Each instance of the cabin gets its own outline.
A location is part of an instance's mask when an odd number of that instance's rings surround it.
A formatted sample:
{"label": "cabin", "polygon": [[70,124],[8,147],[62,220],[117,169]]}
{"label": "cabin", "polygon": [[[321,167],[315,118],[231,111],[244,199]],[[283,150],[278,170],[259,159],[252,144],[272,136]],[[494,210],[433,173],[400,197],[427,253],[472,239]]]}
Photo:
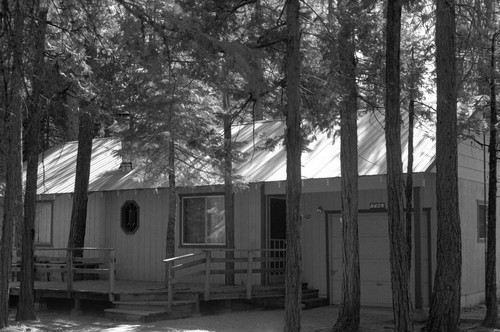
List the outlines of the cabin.
{"label": "cabin", "polygon": [[[165,262],[169,197],[168,186],[152,186],[142,181],[136,169],[119,157],[120,142],[112,138],[94,139],[90,178],[85,247],[114,248],[116,280],[139,282],[159,282],[169,285],[171,271],[176,270],[175,277],[207,289],[209,283],[223,283],[229,273],[234,275],[234,285],[241,285],[247,297],[259,286],[283,284],[284,256],[286,252],[286,151],[280,143],[272,149],[263,148],[269,140],[284,134],[283,121],[258,121],[233,125],[233,138],[240,143],[239,148],[246,158],[234,166],[234,171],[244,181],[234,189],[235,216],[234,237],[235,248],[229,257],[225,244],[224,189],[222,183],[178,188],[175,237],[176,259]],[[302,214],[303,282],[331,305],[341,301],[342,257],[340,171],[340,138],[323,132],[313,132],[308,138],[307,148],[302,155]],[[392,305],[388,240],[384,116],[376,113],[363,113],[358,120],[359,194],[359,226],[362,305],[388,307]],[[461,306],[465,307],[484,301],[487,176],[486,150],[476,140],[464,138],[458,143],[459,191],[463,257]],[[412,298],[416,309],[428,308],[436,267],[436,235],[437,225],[436,204],[435,129],[433,123],[417,123],[414,134],[413,237],[411,282]],[[77,148],[77,142],[67,142],[44,153],[40,159],[35,243],[38,249],[66,248],[69,232]],[[403,169],[407,167],[407,145],[408,127],[402,129]],[[207,275],[207,264],[213,270]]]}

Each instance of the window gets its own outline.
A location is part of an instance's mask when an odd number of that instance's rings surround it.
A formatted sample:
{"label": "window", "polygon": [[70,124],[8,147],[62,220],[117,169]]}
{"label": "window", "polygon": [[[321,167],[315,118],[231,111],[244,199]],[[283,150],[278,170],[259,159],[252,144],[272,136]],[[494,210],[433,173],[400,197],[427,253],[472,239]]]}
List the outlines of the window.
{"label": "window", "polygon": [[486,204],[482,202],[478,202],[478,210],[477,208],[478,214],[477,218],[478,224],[477,222],[478,230],[478,240],[485,240],[486,236],[487,215],[487,206]]}
{"label": "window", "polygon": [[36,204],[35,227],[35,232],[34,243],[37,245],[52,245],[52,201],[37,201]]}
{"label": "window", "polygon": [[182,245],[225,245],[225,221],[224,196],[197,196],[195,197],[184,197],[182,200]]}
{"label": "window", "polygon": [[124,232],[128,234],[134,234],[137,230],[139,226],[139,208],[138,204],[134,201],[126,201],[123,205],[121,209],[121,226]]}

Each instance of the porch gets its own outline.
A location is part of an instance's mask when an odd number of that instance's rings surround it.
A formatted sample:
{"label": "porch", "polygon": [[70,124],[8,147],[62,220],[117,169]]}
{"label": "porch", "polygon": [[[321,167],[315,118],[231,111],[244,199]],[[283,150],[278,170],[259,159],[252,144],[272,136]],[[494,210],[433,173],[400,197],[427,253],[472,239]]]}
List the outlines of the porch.
{"label": "porch", "polygon": [[[285,257],[283,249],[264,250],[258,249],[240,250],[215,249],[179,256],[164,260],[167,278],[165,282],[115,280],[115,262],[114,249],[80,248],[83,252],[83,258],[73,257],[72,250],[66,248],[50,249],[46,248],[38,252],[35,260],[35,299],[42,303],[47,298],[74,299],[74,311],[78,313],[81,300],[102,301],[113,307],[104,311],[109,318],[137,321],[147,321],[187,317],[200,312],[200,304],[223,302],[230,305],[230,301],[243,300],[255,304],[280,307],[284,306],[285,287],[283,282]],[[329,304],[326,298],[318,298],[318,290],[307,290],[307,285],[303,285],[303,309]],[[11,296],[19,295],[19,283],[14,276],[19,271],[19,261],[13,260],[13,279],[10,283]],[[282,282],[271,283],[278,280]]]}

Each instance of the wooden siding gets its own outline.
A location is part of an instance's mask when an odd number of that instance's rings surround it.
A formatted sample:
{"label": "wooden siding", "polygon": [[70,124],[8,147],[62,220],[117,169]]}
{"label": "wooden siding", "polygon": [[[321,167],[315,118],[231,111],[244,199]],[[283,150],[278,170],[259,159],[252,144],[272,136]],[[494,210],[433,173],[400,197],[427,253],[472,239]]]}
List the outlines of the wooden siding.
{"label": "wooden siding", "polygon": [[[261,249],[261,184],[249,184],[248,187],[235,190],[234,199],[235,213],[234,217],[235,227],[235,249]],[[184,247],[180,246],[180,239],[179,234],[181,220],[178,216],[176,228],[176,255],[182,255],[195,252],[202,252],[205,248]],[[179,193],[184,194],[197,194],[201,195],[206,194],[221,193],[221,187],[213,186],[208,187],[192,188],[185,188]],[[212,282],[218,283],[222,283],[224,279],[223,275],[212,276]],[[246,276],[237,275],[235,279],[235,283],[241,283]],[[253,282],[260,285],[261,277],[255,273]],[[202,280],[202,277],[189,280],[194,281]],[[222,253],[218,252],[213,255],[221,255]],[[180,207],[177,212],[179,216]]]}
{"label": "wooden siding", "polygon": [[[105,232],[106,246],[114,248],[116,253],[116,278],[122,280],[159,281],[163,281],[165,268],[162,261],[165,257],[166,245],[166,234],[168,215],[168,192],[165,188],[160,190],[148,189],[142,190],[132,190],[109,192],[104,193],[106,205],[105,214]],[[139,207],[139,226],[136,232],[132,234],[125,233],[121,227],[121,208],[126,201],[135,201]]]}
{"label": "wooden siding", "polygon": [[[261,217],[262,202],[261,197],[261,184],[250,184],[249,187],[243,190],[236,192],[235,197],[235,248],[240,249],[262,249],[261,236],[261,228],[262,224]],[[244,275],[237,275],[234,281],[238,284],[243,283],[246,276]],[[254,273],[252,283],[260,284],[261,279],[259,275],[255,274]]]}
{"label": "wooden siding", "polygon": [[[389,306],[392,304],[390,275],[389,252],[389,246],[387,224],[387,213],[359,213],[360,264],[361,292],[361,304],[366,305]],[[335,304],[340,302],[342,285],[342,241],[340,215],[331,215],[330,223],[331,227],[332,257],[332,272],[334,272],[332,280],[332,300]]]}
{"label": "wooden siding", "polygon": [[[315,213],[319,205],[326,211],[337,211],[334,218],[339,219],[341,207],[340,191],[326,193],[304,194],[302,202],[304,216],[310,216],[310,219],[304,218],[302,223],[303,245],[303,281],[307,282],[311,287],[319,289],[322,295],[327,293],[327,273],[329,273],[333,295],[332,302],[337,304],[339,299],[334,297],[340,294],[341,284],[341,262],[340,225],[334,225],[330,215],[329,226],[330,266],[330,271],[326,271],[326,250],[325,213]],[[385,189],[363,190],[359,191],[360,231],[366,232],[361,239],[364,255],[369,258],[370,247],[374,240],[378,244],[373,251],[377,251],[378,245],[382,246],[388,241],[387,236],[388,229],[386,217],[382,219],[378,218],[379,227],[385,238],[380,236],[370,237],[370,229],[365,228],[370,224],[365,222],[367,217],[374,214],[368,209],[371,202],[387,202]],[[423,306],[428,305],[429,301],[428,245],[427,216],[430,207],[424,204],[433,204],[434,190],[428,185],[421,188],[421,207],[423,208],[420,229],[420,265],[421,291]],[[386,270],[374,272],[374,266],[364,266],[362,270],[365,279],[376,278],[375,274],[386,277],[384,283],[390,286],[390,272],[388,262],[388,245],[387,250],[378,252],[379,258],[387,256],[387,267],[377,266],[377,269],[384,268]],[[413,259],[412,263],[411,286],[412,295],[415,291],[415,249],[412,253]],[[374,292],[367,289],[366,283],[364,292]],[[427,184],[421,178],[419,184]],[[372,282],[380,283],[379,279]]]}
{"label": "wooden siding", "polygon": [[34,242],[35,246],[38,245],[52,245],[52,228],[53,230],[52,214],[53,206],[52,201],[37,201],[36,204],[35,229],[35,233]]}
{"label": "wooden siding", "polygon": [[[73,196],[70,194],[61,194],[57,195],[40,195],[40,199],[46,201],[53,201],[52,219],[53,221],[52,228],[52,245],[57,248],[66,247],[68,242],[72,208]],[[89,196],[87,212],[87,220],[85,240],[85,246],[92,247],[105,247],[104,234],[104,212],[105,202],[96,193]]]}
{"label": "wooden siding", "polygon": [[308,286],[319,290],[319,296],[327,296],[327,270],[326,239],[325,214],[315,212],[320,206],[326,210],[336,209],[340,203],[340,195],[337,193],[317,194],[304,194],[302,198],[303,215],[311,218],[309,219],[303,218],[302,223],[302,252],[303,262],[302,266],[303,276],[303,281],[308,283]]}
{"label": "wooden siding", "polygon": [[484,172],[485,168],[483,154],[484,156],[484,150],[475,142],[471,140],[465,140],[460,142],[458,146],[458,162],[459,166],[458,173],[458,177],[461,179],[470,180],[479,182],[483,182],[484,176]]}

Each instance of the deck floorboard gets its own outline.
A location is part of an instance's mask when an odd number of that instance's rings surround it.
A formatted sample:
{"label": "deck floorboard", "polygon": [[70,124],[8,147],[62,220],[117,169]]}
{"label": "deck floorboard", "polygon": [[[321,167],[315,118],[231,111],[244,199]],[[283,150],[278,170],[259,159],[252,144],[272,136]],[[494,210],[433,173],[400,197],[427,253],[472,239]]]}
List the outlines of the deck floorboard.
{"label": "deck floorboard", "polygon": [[[84,280],[82,281],[74,281],[72,292],[67,293],[67,284],[64,282],[56,282],[52,281],[48,282],[38,281],[35,282],[35,294],[41,297],[90,298],[94,295],[97,300],[105,300],[107,296],[109,288],[109,284],[107,280]],[[154,294],[163,293],[167,293],[164,282],[150,282],[138,281],[116,280],[113,294],[117,295],[130,294],[140,294],[149,293]],[[226,286],[219,284],[212,284],[210,290],[210,297],[213,299],[231,299],[246,298],[246,289],[245,285]],[[284,291],[284,285],[254,285],[252,291],[252,297],[272,297]],[[204,284],[190,283],[175,284],[174,291],[179,292],[185,291],[198,293],[202,295],[204,291]],[[10,282],[10,291],[12,295],[18,295],[20,282]]]}

